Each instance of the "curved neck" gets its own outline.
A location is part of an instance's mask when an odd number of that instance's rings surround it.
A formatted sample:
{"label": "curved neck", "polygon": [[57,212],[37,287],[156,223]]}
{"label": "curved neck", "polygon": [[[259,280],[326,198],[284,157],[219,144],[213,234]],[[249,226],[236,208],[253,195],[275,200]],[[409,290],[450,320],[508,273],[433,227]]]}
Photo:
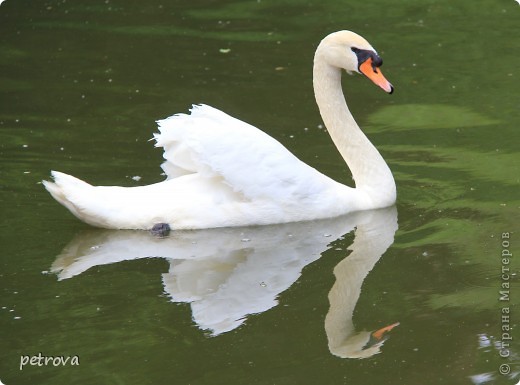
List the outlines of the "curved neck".
{"label": "curved neck", "polygon": [[369,333],[365,332],[356,333],[352,320],[355,308],[360,296],[363,282],[380,258],[393,243],[398,226],[397,219],[397,211],[394,206],[386,209],[361,212],[356,222],[355,238],[352,244],[348,249],[353,252],[335,266],[334,273],[336,280],[328,295],[330,306],[325,319],[325,328],[331,353],[339,357],[364,358],[376,353],[379,348],[364,349],[369,338]]}
{"label": "curved neck", "polygon": [[394,203],[396,195],[395,183],[391,172],[383,158],[360,129],[349,110],[341,86],[341,70],[328,64],[323,58],[319,47],[314,58],[313,81],[315,96],[322,118],[333,141],[350,169],[358,191],[367,197],[367,208],[385,207]]}

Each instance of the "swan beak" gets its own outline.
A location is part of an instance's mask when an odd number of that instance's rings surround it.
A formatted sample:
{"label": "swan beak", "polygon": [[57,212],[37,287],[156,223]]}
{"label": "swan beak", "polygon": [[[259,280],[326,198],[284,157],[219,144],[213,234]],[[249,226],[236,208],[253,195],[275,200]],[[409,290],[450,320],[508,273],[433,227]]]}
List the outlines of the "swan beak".
{"label": "swan beak", "polygon": [[378,340],[382,340],[386,333],[390,332],[393,329],[398,326],[399,326],[399,322],[393,324],[382,328],[371,333],[371,336]]}
{"label": "swan beak", "polygon": [[371,348],[371,347],[381,345],[388,337],[385,335],[389,332],[394,328],[399,325],[399,322],[398,322],[391,325],[387,326],[375,331],[370,334],[369,340],[366,345],[361,349],[364,350]]}
{"label": "swan beak", "polygon": [[387,93],[392,94],[393,92],[393,87],[389,81],[384,77],[379,67],[374,66],[372,63],[372,58],[369,57],[367,60],[362,63],[359,67],[360,72],[366,76]]}

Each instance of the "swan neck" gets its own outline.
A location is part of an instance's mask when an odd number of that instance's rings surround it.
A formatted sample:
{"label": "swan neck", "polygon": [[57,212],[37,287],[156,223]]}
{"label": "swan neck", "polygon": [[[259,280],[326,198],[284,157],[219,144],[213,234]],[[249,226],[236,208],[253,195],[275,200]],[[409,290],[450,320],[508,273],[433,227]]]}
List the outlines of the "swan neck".
{"label": "swan neck", "polygon": [[366,196],[366,203],[372,208],[389,206],[395,202],[395,183],[391,172],[383,158],[360,129],[348,108],[341,84],[341,69],[328,64],[322,55],[319,47],[314,58],[313,82],[315,97],[324,123],[334,143],[350,169],[358,191]]}

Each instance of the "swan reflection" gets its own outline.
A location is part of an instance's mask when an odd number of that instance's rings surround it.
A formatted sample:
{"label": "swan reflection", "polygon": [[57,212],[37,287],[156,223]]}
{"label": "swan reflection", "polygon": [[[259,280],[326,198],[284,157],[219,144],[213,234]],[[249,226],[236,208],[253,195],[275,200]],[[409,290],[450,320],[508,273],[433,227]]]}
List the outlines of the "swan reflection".
{"label": "swan reflection", "polygon": [[337,265],[334,270],[336,281],[329,293],[330,308],[325,320],[325,328],[331,353],[339,357],[364,358],[378,353],[387,332],[398,324],[394,324],[373,332],[356,332],[352,322],[353,311],[359,298],[363,281],[375,264],[392,243],[397,226],[397,215],[395,207],[385,209],[355,213],[345,216],[325,220],[256,227],[214,229],[191,231],[175,231],[162,238],[143,231],[90,230],[79,235],[71,241],[53,263],[52,271],[57,273],[59,280],[68,279],[83,273],[92,267],[135,259],[155,257],[168,259],[170,265],[168,273],[162,274],[164,289],[172,301],[190,303],[194,321],[199,327],[216,335],[233,330],[242,324],[248,315],[263,312],[277,305],[277,297],[299,278],[304,267],[319,258],[323,252],[331,248],[331,243],[355,228],[355,240],[349,248],[352,252]]}

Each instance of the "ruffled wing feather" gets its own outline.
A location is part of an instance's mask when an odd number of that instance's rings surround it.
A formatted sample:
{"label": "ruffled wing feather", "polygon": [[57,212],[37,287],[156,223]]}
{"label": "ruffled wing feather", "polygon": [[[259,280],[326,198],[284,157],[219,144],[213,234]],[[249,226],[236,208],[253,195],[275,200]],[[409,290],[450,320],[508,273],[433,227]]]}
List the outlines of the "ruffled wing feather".
{"label": "ruffled wing feather", "polygon": [[235,192],[242,194],[246,199],[299,200],[320,194],[323,190],[338,184],[299,160],[276,140],[255,127],[228,115],[221,111],[206,105],[195,105],[191,110],[191,114],[177,114],[158,122],[160,133],[155,135],[156,147],[163,147],[165,161],[161,166],[170,179],[189,174],[198,174],[209,179],[219,178]]}

